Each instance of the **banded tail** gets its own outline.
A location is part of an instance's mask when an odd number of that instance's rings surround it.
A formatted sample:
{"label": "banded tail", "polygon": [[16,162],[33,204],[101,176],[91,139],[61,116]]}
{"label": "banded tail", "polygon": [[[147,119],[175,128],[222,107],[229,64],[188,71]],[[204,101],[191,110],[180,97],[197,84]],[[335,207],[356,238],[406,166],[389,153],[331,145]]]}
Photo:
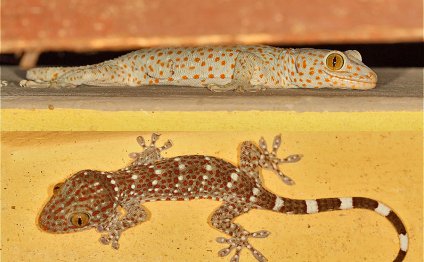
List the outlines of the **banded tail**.
{"label": "banded tail", "polygon": [[268,206],[268,209],[283,213],[292,214],[309,214],[327,211],[353,209],[367,209],[372,210],[385,217],[393,224],[399,236],[400,245],[400,249],[394,262],[402,262],[406,254],[408,247],[408,236],[404,225],[396,213],[384,204],[372,199],[361,197],[333,198],[327,198],[312,200],[299,200],[275,196],[275,198],[273,207]]}

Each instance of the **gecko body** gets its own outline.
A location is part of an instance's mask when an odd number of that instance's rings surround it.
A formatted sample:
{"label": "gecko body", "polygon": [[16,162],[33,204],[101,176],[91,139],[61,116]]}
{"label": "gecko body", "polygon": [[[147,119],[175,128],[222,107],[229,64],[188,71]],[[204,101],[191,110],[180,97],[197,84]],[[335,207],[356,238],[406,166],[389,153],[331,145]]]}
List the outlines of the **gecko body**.
{"label": "gecko body", "polygon": [[213,91],[219,92],[228,91],[256,91],[271,88],[315,88],[368,89],[376,87],[377,75],[362,62],[362,58],[359,52],[355,50],[349,50],[342,52],[336,50],[279,48],[268,46],[215,46],[213,47],[157,48],[140,49],[112,60],[93,65],[78,67],[51,67],[30,69],[27,73],[28,80],[21,80],[20,85],[26,87],[73,87],[81,85],[112,86],[133,86],[166,85],[206,87]]}
{"label": "gecko body", "polygon": [[[62,233],[75,232],[94,228],[105,234],[99,239],[102,244],[110,244],[115,250],[119,248],[119,239],[124,231],[147,220],[147,209],[140,204],[153,201],[180,201],[196,199],[208,199],[222,201],[222,205],[210,216],[210,225],[231,237],[227,238],[218,237],[217,242],[229,245],[218,252],[219,256],[225,256],[235,250],[231,261],[239,261],[241,249],[247,248],[258,261],[267,261],[265,257],[249,243],[249,238],[266,238],[270,233],[265,230],[250,233],[239,224],[234,222],[235,218],[255,208],[288,214],[312,214],[325,211],[355,209],[369,209],[387,218],[394,226],[398,234],[400,242],[400,249],[394,261],[398,262],[404,259],[408,246],[408,238],[405,227],[395,212],[381,202],[362,197],[327,198],[306,200],[292,199],[276,195],[263,187],[259,172],[261,168],[272,169],[286,184],[293,185],[293,180],[282,173],[277,165],[284,163],[293,163],[301,160],[301,155],[291,155],[283,159],[277,158],[276,153],[281,143],[280,136],[275,137],[271,153],[267,149],[265,140],[260,140],[259,147],[248,141],[242,143],[240,153],[240,165],[236,166],[220,158],[201,155],[187,155],[168,158],[162,158],[159,153],[171,146],[170,140],[159,149],[154,145],[159,135],[153,134],[151,146],[146,146],[142,137],[137,138],[144,151],[129,155],[135,160],[126,167],[114,172],[107,172],[91,170],[85,170],[78,172],[65,181],[55,186],[53,195],[41,212],[39,219],[39,228],[52,233]],[[125,214],[120,213],[118,206],[125,210]]]}

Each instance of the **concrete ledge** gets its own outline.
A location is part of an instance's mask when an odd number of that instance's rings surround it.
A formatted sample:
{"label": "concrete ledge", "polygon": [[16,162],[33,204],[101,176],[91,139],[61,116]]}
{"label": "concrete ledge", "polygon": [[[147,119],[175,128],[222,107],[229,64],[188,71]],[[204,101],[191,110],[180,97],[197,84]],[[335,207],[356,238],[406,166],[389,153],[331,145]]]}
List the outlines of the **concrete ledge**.
{"label": "concrete ledge", "polygon": [[71,109],[87,109],[107,111],[240,111],[255,110],[278,111],[311,112],[352,112],[375,111],[422,111],[423,73],[423,68],[404,68],[400,69],[386,68],[375,69],[380,79],[376,89],[363,91],[357,90],[309,89],[289,89],[271,90],[255,93],[237,93],[233,92],[221,93],[214,93],[204,88],[165,86],[152,86],[140,88],[128,87],[100,87],[84,86],[71,89],[34,89],[22,88],[18,84],[25,74],[16,67],[2,67],[1,79],[7,81],[8,85],[1,88],[1,100],[3,109],[50,109],[54,108]]}

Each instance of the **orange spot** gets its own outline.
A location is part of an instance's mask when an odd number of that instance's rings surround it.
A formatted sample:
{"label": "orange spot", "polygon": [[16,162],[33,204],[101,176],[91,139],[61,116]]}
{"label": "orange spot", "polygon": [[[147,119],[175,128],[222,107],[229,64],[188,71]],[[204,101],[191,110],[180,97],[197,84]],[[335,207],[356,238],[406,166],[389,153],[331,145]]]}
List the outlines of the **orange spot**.
{"label": "orange spot", "polygon": [[184,61],[188,61],[188,57],[184,57],[183,61],[184,59]]}
{"label": "orange spot", "polygon": [[231,64],[231,69],[234,69],[235,67],[235,65],[233,64]]}
{"label": "orange spot", "polygon": [[306,82],[311,83],[311,80],[310,79],[306,79]]}
{"label": "orange spot", "polygon": [[213,69],[213,67],[211,66],[209,66],[208,71],[212,71]]}
{"label": "orange spot", "polygon": [[330,82],[330,79],[326,78],[325,77],[325,82]]}
{"label": "orange spot", "polygon": [[233,53],[229,53],[229,56],[232,57],[233,55]]}
{"label": "orange spot", "polygon": [[213,54],[209,54],[208,57],[208,58],[212,58],[213,56]]}
{"label": "orange spot", "polygon": [[159,83],[159,79],[155,79],[155,83]]}
{"label": "orange spot", "polygon": [[158,56],[162,56],[163,54],[164,53],[160,52],[159,51]]}
{"label": "orange spot", "polygon": [[125,68],[127,68],[127,65],[125,64],[122,66]]}
{"label": "orange spot", "polygon": [[174,79],[170,77],[169,76],[168,81],[173,81]]}
{"label": "orange spot", "polygon": [[303,60],[303,62],[302,67],[305,68],[306,68],[307,64],[306,65],[306,60]]}
{"label": "orange spot", "polygon": [[352,69],[352,67],[353,66],[349,65],[348,64],[347,69]]}
{"label": "orange spot", "polygon": [[180,54],[183,52],[180,50],[175,53]]}
{"label": "orange spot", "polygon": [[302,84],[303,88],[304,87],[308,86],[306,84]]}
{"label": "orange spot", "polygon": [[114,79],[116,77],[113,75],[112,74],[111,79]]}
{"label": "orange spot", "polygon": [[314,75],[315,72],[314,71],[310,71],[309,73],[310,75]]}
{"label": "orange spot", "polygon": [[215,62],[217,62],[221,59],[218,57],[217,57],[215,58]]}
{"label": "orange spot", "polygon": [[195,66],[190,66],[189,69],[191,70],[195,69]]}
{"label": "orange spot", "polygon": [[158,73],[162,76],[163,75],[163,71],[161,71]]}
{"label": "orange spot", "polygon": [[141,83],[140,79],[138,82],[137,80],[137,84],[140,85]]}
{"label": "orange spot", "polygon": [[184,75],[183,74],[182,79],[188,79],[188,77]]}
{"label": "orange spot", "polygon": [[323,83],[322,82],[318,82],[317,81],[318,85],[323,85]]}
{"label": "orange spot", "polygon": [[206,51],[211,52],[213,51],[213,48],[210,48]]}
{"label": "orange spot", "polygon": [[199,77],[199,75],[197,74],[193,76],[194,79],[198,79]]}
{"label": "orange spot", "polygon": [[224,73],[223,75],[222,73],[220,76],[221,79],[224,79],[225,77]]}
{"label": "orange spot", "polygon": [[317,57],[324,58],[324,55],[320,54],[321,55],[317,55],[319,56]]}
{"label": "orange spot", "polygon": [[206,62],[205,64],[204,60],[201,64],[201,66],[205,66]]}
{"label": "orange spot", "polygon": [[319,74],[322,74],[323,72],[320,68],[318,71]]}
{"label": "orange spot", "polygon": [[153,80],[149,80],[149,84],[153,84]]}
{"label": "orange spot", "polygon": [[196,62],[199,62],[200,60],[201,59],[197,57],[193,60]]}
{"label": "orange spot", "polygon": [[320,77],[318,76],[316,76],[316,80],[320,80]]}
{"label": "orange spot", "polygon": [[176,61],[180,61],[181,59],[180,58],[176,58]]}
{"label": "orange spot", "polygon": [[167,54],[169,55],[173,54],[173,51],[168,51]]}
{"label": "orange spot", "polygon": [[199,54],[203,56],[204,54],[204,52],[200,52]]}
{"label": "orange spot", "polygon": [[360,71],[361,71],[361,68],[360,67],[356,67],[357,70]]}
{"label": "orange spot", "polygon": [[262,77],[265,75],[261,74],[259,76],[260,78],[264,78]]}
{"label": "orange spot", "polygon": [[301,76],[305,74],[303,72],[299,72],[300,77]]}
{"label": "orange spot", "polygon": [[154,56],[152,56],[151,55],[150,60],[154,60]]}
{"label": "orange spot", "polygon": [[208,77],[210,78],[214,78],[214,75],[213,74],[209,74]]}
{"label": "orange spot", "polygon": [[184,68],[185,66],[185,64],[183,64],[182,63],[181,68]]}
{"label": "orange spot", "polygon": [[358,73],[355,73],[352,75],[357,76],[358,76]]}
{"label": "orange spot", "polygon": [[225,65],[226,63],[224,59],[221,63],[221,65]]}
{"label": "orange spot", "polygon": [[294,72],[291,72],[291,75],[294,76]]}

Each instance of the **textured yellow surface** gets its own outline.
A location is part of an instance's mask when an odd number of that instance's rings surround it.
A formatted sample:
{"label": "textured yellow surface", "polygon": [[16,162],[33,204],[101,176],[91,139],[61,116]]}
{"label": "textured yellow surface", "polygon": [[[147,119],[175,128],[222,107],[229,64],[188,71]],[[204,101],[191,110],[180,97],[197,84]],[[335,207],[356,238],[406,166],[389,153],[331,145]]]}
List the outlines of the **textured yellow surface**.
{"label": "textured yellow surface", "polygon": [[[135,138],[139,135],[151,135],[145,132],[2,132],[2,168],[1,172],[2,202],[2,261],[229,261],[219,258],[216,253],[224,247],[213,240],[218,236],[225,236],[207,224],[208,216],[219,206],[219,202],[210,200],[183,202],[155,202],[144,205],[152,212],[150,220],[125,232],[120,242],[121,250],[115,251],[98,243],[99,234],[93,230],[77,233],[58,235],[43,232],[37,227],[36,218],[51,194],[53,186],[80,169],[114,170],[124,166],[129,160],[128,153],[139,150]],[[294,153],[302,153],[306,157],[298,163],[282,166],[283,171],[297,182],[295,186],[286,186],[270,171],[263,172],[264,185],[270,190],[280,195],[296,198],[311,198],[345,196],[361,196],[370,197],[384,202],[396,211],[404,222],[410,237],[410,250],[405,261],[422,261],[422,227],[423,201],[422,196],[423,152],[421,127],[415,128],[412,122],[408,127],[404,122],[404,129],[413,131],[348,132],[343,128],[335,132],[292,132],[271,128],[276,131],[246,132],[163,132],[161,142],[171,138],[175,144],[164,156],[173,156],[183,154],[206,154],[220,157],[237,164],[238,147],[243,140],[257,140],[262,135],[270,142],[276,133],[282,132],[283,145],[280,151],[281,156]],[[269,238],[252,240],[253,244],[272,261],[391,261],[398,252],[399,246],[396,231],[385,218],[366,210],[349,210],[302,216],[280,214],[269,211],[253,211],[236,220],[251,231],[266,229],[272,232]],[[254,261],[253,257],[244,250],[241,262]],[[302,130],[307,130],[307,123],[315,123],[315,119],[309,119]],[[121,126],[123,130],[129,127]]]}
{"label": "textured yellow surface", "polygon": [[44,110],[2,109],[2,131],[134,131],[143,130],[166,131],[231,131],[262,130],[297,131],[407,131],[422,130],[422,112],[399,111],[395,112],[308,112],[301,113],[295,112],[263,111],[220,111],[206,112],[144,111],[104,111],[73,109],[75,110],[64,109]]}

